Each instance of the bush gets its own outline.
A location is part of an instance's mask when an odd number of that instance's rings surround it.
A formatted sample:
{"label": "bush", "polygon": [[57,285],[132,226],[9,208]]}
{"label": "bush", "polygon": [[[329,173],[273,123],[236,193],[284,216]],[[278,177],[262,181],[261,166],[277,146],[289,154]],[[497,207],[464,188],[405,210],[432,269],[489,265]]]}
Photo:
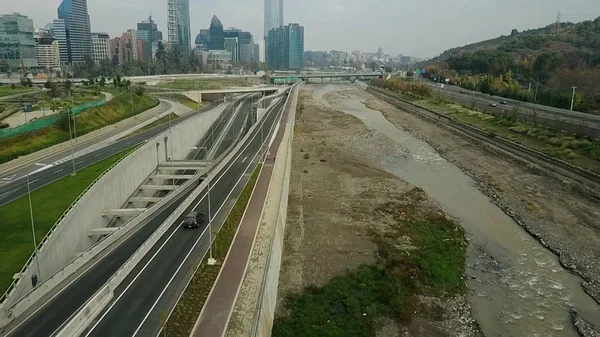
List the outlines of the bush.
{"label": "bush", "polygon": [[9,124],[5,123],[0,123],[0,129],[8,128],[9,126]]}

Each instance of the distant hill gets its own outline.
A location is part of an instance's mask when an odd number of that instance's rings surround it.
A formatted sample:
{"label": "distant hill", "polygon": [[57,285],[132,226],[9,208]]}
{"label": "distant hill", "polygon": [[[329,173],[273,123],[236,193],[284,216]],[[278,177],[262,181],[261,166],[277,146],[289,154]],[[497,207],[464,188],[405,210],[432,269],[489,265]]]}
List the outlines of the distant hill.
{"label": "distant hill", "polygon": [[[510,85],[512,80],[524,86],[531,82],[540,81],[542,93],[541,99],[542,103],[561,107],[569,107],[571,87],[576,86],[580,96],[576,102],[580,110],[589,112],[600,113],[600,17],[594,20],[577,23],[561,23],[560,27],[555,24],[541,28],[519,32],[515,29],[508,35],[448,50],[422,65],[430,70],[430,76],[441,76],[453,79],[459,83],[466,82],[468,87],[475,86],[475,89],[480,89],[480,83],[473,83],[471,76],[492,75],[488,78],[498,77]],[[509,96],[520,96],[527,101],[527,97],[513,88]],[[501,89],[494,93],[502,93]]]}

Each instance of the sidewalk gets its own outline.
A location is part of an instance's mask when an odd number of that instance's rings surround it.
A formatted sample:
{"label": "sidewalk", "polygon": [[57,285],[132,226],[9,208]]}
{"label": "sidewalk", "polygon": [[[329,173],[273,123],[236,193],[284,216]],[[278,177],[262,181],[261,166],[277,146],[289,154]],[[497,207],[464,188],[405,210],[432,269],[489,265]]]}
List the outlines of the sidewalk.
{"label": "sidewalk", "polygon": [[[228,254],[226,257],[219,276],[192,331],[192,335],[196,337],[220,337],[225,333],[231,313],[237,297],[238,290],[242,282],[256,233],[258,229],[274,166],[275,159],[269,156],[265,161],[246,211]],[[278,150],[285,131],[285,126],[289,112],[284,111],[274,142],[268,150],[269,154],[276,154]]]}

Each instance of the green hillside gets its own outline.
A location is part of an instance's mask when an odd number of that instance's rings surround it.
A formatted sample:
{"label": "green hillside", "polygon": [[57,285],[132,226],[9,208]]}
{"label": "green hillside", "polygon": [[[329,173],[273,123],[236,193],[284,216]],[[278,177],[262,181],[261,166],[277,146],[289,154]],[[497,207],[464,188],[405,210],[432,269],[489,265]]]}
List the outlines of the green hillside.
{"label": "green hillside", "polygon": [[[449,78],[451,82],[467,88],[518,99],[564,108],[570,107],[573,86],[577,87],[577,94],[575,100],[575,110],[593,113],[600,113],[600,17],[592,21],[586,21],[578,23],[561,23],[560,27],[555,24],[541,28],[520,32],[513,30],[510,35],[448,50],[423,65],[429,70],[429,77],[440,76]],[[529,91],[529,82],[534,89],[539,83],[539,88],[537,98],[533,90]]]}

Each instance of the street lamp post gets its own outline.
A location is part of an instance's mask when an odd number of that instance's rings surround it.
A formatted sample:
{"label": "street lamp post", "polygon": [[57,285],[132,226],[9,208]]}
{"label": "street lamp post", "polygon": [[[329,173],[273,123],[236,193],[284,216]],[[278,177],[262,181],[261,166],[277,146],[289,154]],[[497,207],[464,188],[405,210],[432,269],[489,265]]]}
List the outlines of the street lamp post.
{"label": "street lamp post", "polygon": [[70,175],[75,176],[76,174],[76,170],[74,152],[74,148],[72,131],[71,126],[71,109],[69,109],[67,113],[68,114],[67,119],[68,119],[69,131],[70,138],[71,152],[72,161],[73,173]]}
{"label": "street lamp post", "polygon": [[[215,265],[217,260],[213,258],[212,243],[212,224],[211,201],[211,192],[210,194],[211,189],[209,171],[204,176],[207,182],[208,188],[207,194],[208,202],[208,214],[209,248],[209,254],[208,265]],[[199,150],[205,150],[205,158],[209,148],[203,146],[204,147],[191,147],[191,149]]]}
{"label": "street lamp post", "polygon": [[29,205],[31,223],[32,233],[34,248],[35,259],[37,270],[37,275],[32,275],[32,286],[35,288],[38,282],[38,278],[40,276],[39,253],[37,243],[36,235],[35,230],[35,226],[33,212],[31,195],[31,191],[29,179],[29,172],[26,176],[27,178],[27,185]]}
{"label": "street lamp post", "polygon": [[574,101],[575,95],[575,91],[577,87],[575,86],[572,87],[573,92],[572,97],[570,109],[570,111],[573,111]]}

